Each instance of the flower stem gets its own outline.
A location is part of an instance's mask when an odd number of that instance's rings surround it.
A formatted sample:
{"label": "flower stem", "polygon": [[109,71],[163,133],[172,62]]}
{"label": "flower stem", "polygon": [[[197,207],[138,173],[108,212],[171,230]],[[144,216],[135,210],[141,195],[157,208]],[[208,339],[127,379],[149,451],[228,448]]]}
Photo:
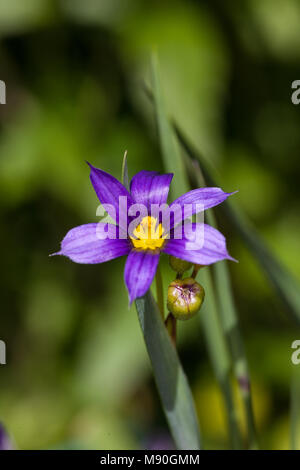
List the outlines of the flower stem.
{"label": "flower stem", "polygon": [[203,313],[199,316],[201,320],[208,351],[217,380],[221,389],[226,409],[228,427],[230,435],[231,445],[234,449],[239,449],[243,448],[243,441],[239,424],[239,416],[236,408],[231,378],[232,361],[220,318],[217,300],[215,293],[211,269],[207,268],[200,271],[201,282],[205,285],[206,296],[203,308]]}
{"label": "flower stem", "polygon": [[170,312],[167,317],[165,321],[165,324],[168,331],[170,335],[172,342],[176,348],[176,324],[177,326],[176,320],[172,313]]}
{"label": "flower stem", "polygon": [[193,268],[192,276],[190,276],[194,279],[196,279],[198,272],[200,268],[200,266],[198,265],[194,265],[194,270]]}
{"label": "flower stem", "polygon": [[157,269],[155,278],[156,282],[156,283],[157,303],[162,317],[163,322],[164,320],[164,303],[163,288],[163,284],[160,266],[158,266]]}

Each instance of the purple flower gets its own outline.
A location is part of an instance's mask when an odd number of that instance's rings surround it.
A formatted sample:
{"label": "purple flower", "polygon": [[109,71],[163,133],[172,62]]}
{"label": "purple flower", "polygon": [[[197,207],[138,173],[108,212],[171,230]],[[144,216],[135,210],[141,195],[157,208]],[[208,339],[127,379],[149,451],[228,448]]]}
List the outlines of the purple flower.
{"label": "purple flower", "polygon": [[[225,193],[219,188],[202,188],[193,190],[181,196],[168,206],[166,204],[170,185],[173,174],[160,174],[156,172],[142,171],[134,176],[130,185],[130,192],[116,179],[107,173],[90,165],[91,170],[90,178],[95,191],[101,203],[109,214],[115,221],[116,225],[101,223],[92,223],[75,227],[68,232],[61,244],[61,250],[54,254],[67,256],[74,262],[86,264],[102,263],[118,257],[127,255],[124,276],[129,295],[130,303],[147,292],[155,275],[159,260],[160,253],[163,252],[196,264],[207,265],[225,259],[232,259],[227,251],[225,237],[217,230],[208,225],[201,223],[182,224],[185,217],[184,207],[188,207],[190,216],[220,204],[232,193]],[[167,227],[160,213],[155,218],[152,211],[153,205],[163,205],[172,213]],[[132,231],[130,228],[134,218],[133,209],[137,204],[148,211],[145,216],[140,215],[139,222],[134,225]],[[198,229],[203,234],[193,239],[193,235]],[[127,205],[123,207],[124,200]]]}

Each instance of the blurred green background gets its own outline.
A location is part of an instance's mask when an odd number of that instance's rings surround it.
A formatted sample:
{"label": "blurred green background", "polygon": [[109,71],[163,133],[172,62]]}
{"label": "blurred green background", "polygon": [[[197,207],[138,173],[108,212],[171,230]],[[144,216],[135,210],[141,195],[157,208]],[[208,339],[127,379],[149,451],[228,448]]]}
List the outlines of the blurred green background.
{"label": "blurred green background", "polygon": [[[128,150],[130,176],[141,169],[162,170],[152,107],[144,92],[144,84],[149,75],[149,57],[153,47],[158,51],[167,108],[187,134],[219,170],[225,192],[240,189],[235,198],[280,259],[300,280],[299,217],[300,108],[291,103],[291,81],[300,78],[300,3],[296,0],[191,1],[99,0],[0,0],[0,77],[7,85],[7,105],[0,105],[1,324],[0,337],[7,345],[7,366],[0,366],[0,417],[19,448],[30,449],[66,447],[108,449],[170,448],[172,444],[153,381],[149,362],[134,308],[129,309],[123,277],[124,258],[95,266],[77,265],[64,258],[49,258],[48,254],[58,250],[60,241],[69,229],[80,224],[96,221],[97,198],[89,181],[86,160],[120,178],[123,153]],[[268,449],[289,448],[289,391],[291,371],[291,342],[300,336],[250,255],[225,221],[222,231],[228,236],[228,249],[240,262],[231,266],[233,285],[253,380],[254,404],[261,446]],[[192,387],[206,448],[226,448],[228,444],[223,402],[212,372],[197,318],[180,325],[179,352]],[[166,286],[173,279],[165,258],[162,265]]]}

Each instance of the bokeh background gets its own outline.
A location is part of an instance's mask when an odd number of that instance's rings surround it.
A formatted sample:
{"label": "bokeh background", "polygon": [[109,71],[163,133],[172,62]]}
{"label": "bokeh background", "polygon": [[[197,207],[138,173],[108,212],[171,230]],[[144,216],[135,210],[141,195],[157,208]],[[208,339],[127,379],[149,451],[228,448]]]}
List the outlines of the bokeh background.
{"label": "bokeh background", "polygon": [[[133,449],[146,448],[171,448],[172,444],[153,381],[149,362],[134,307],[129,310],[123,275],[124,259],[93,266],[76,265],[64,258],[49,258],[48,254],[57,250],[65,233],[76,225],[96,221],[97,198],[89,181],[86,160],[120,178],[123,153],[127,148],[130,176],[141,169],[162,170],[152,106],[143,89],[149,75],[149,58],[153,47],[158,51],[166,104],[185,132],[219,170],[225,192],[239,189],[236,200],[283,263],[300,279],[299,161],[300,143],[300,108],[291,103],[291,81],[300,78],[300,3],[296,0],[193,1],[99,0],[0,0],[0,77],[7,85],[7,105],[0,105],[0,129],[1,305],[0,338],[7,343],[7,365],[0,367],[0,417],[19,449],[60,448]],[[231,266],[233,285],[253,381],[254,405],[261,446],[267,449],[289,448],[289,406],[292,341],[300,335],[244,246],[230,227],[225,226],[230,253],[241,262]],[[206,448],[227,448],[228,441],[223,402],[208,359],[199,322],[194,319],[179,326],[179,352],[193,390]],[[163,265],[165,285],[173,278],[165,259]]]}

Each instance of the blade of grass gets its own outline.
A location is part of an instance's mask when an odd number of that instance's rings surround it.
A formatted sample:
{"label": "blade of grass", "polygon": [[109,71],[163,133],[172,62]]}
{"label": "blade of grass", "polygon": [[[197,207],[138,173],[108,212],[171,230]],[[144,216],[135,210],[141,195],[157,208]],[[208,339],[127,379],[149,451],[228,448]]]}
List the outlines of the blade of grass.
{"label": "blade of grass", "polygon": [[[239,388],[240,393],[244,404],[247,428],[248,446],[251,450],[258,448],[251,392],[250,376],[248,366],[242,335],[240,329],[237,312],[235,306],[228,268],[227,261],[214,263],[213,269],[221,321],[223,329],[226,335],[233,363],[233,369]],[[193,177],[195,179],[197,187],[206,186],[198,161],[191,161]],[[209,225],[218,228],[213,210],[206,211],[206,219]]]}
{"label": "blade of grass", "polygon": [[128,170],[127,153],[127,149],[124,154],[122,165],[122,176],[121,180],[123,185],[129,190],[129,185]]}
{"label": "blade of grass", "polygon": [[[153,364],[153,358],[157,358],[157,364],[155,372],[155,377],[161,396],[164,409],[175,441],[179,449],[190,448],[198,448],[200,445],[199,431],[196,430],[197,426],[197,421],[195,417],[194,406],[191,394],[186,384],[186,379],[182,368],[177,365],[173,365],[174,376],[176,367],[179,372],[180,381],[178,387],[180,391],[186,389],[187,397],[189,401],[188,407],[183,401],[177,415],[169,411],[169,401],[168,396],[163,395],[164,385],[167,376],[161,373],[161,369],[165,364],[162,357],[156,356],[157,352],[155,348],[151,349],[151,345],[146,342],[150,357]],[[174,133],[166,116],[159,78],[157,57],[153,53],[152,60],[152,77],[154,93],[156,117],[162,156],[168,172],[176,172],[183,173],[183,168],[177,142]],[[173,197],[176,198],[182,193],[184,181],[175,177],[173,188]],[[181,426],[180,422],[185,423],[186,420],[193,424],[186,428],[186,435],[184,435],[185,429]],[[171,344],[173,353],[177,355],[168,334],[168,345]],[[174,392],[171,381],[169,385],[170,390],[169,395]],[[189,438],[190,432],[193,428],[194,437]],[[169,155],[173,156],[172,164],[170,164]],[[164,325],[164,336],[168,333]],[[184,447],[184,441],[188,445],[193,447]],[[186,411],[186,416],[183,415]]]}
{"label": "blade of grass", "polygon": [[242,336],[240,330],[237,313],[235,307],[231,287],[231,283],[227,265],[227,261],[215,264],[214,269],[223,328],[227,337],[233,361],[233,369],[244,404],[246,418],[248,445],[249,449],[257,449],[258,447],[251,390],[250,375]]}
{"label": "blade of grass", "polygon": [[[205,302],[206,306],[201,318],[206,340],[208,350],[215,374],[220,385],[223,395],[227,413],[232,443],[235,448],[241,448],[241,441],[237,421],[237,416],[234,407],[232,388],[230,377],[230,357],[227,349],[226,340],[221,327],[214,291],[212,286],[209,268],[205,268],[205,288],[207,293]],[[160,82],[157,57],[154,56],[152,62],[153,92],[148,93],[153,96],[159,133],[160,143],[164,164],[166,171],[175,173],[174,182],[172,182],[172,195],[174,199],[189,190],[187,176],[177,140],[167,115],[164,104]]]}
{"label": "blade of grass", "polygon": [[164,319],[164,302],[163,285],[163,281],[160,266],[158,266],[157,269],[155,277],[156,285],[157,302],[163,321]]}
{"label": "blade of grass", "polygon": [[[159,268],[157,272],[158,299],[161,311],[159,309],[150,291],[142,298],[136,300],[136,307],[148,352],[152,365],[155,379],[165,414],[174,440],[176,445],[179,450],[198,450],[201,448],[200,443],[200,434],[192,395],[186,377],[184,373],[177,354],[164,323],[162,280]],[[125,152],[123,160],[122,171],[122,182],[128,190],[129,188],[127,157],[127,152]]]}
{"label": "blade of grass", "polygon": [[228,425],[230,430],[231,442],[233,449],[242,449],[242,441],[239,429],[238,420],[238,415],[235,408],[231,379],[231,361],[225,336],[222,327],[219,315],[210,269],[207,267],[200,270],[198,275],[205,288],[206,294],[201,313],[199,315],[205,335],[206,344],[216,377],[222,391],[226,407]]}
{"label": "blade of grass", "polygon": [[152,59],[152,71],[153,93],[155,108],[157,125],[158,129],[161,152],[166,172],[174,173],[174,179],[171,186],[170,191],[173,199],[175,199],[185,192],[188,184],[176,136],[167,117],[160,81],[159,73],[158,60],[156,54],[153,54]]}
{"label": "blade of grass", "polygon": [[[232,224],[259,263],[267,278],[268,278],[289,314],[293,317],[296,322],[300,324],[300,288],[299,284],[295,278],[276,258],[269,249],[246,216],[238,210],[232,201],[226,200],[220,207],[220,209]],[[205,158],[188,141],[180,129],[174,125],[179,140],[188,155],[199,162],[204,175],[205,181],[212,186],[220,186],[216,182],[215,171]]]}
{"label": "blade of grass", "polygon": [[200,437],[198,424],[192,395],[189,386],[178,357],[176,350],[173,345],[167,330],[163,322],[157,305],[151,293],[149,291],[144,297],[136,300],[136,306],[147,349],[152,365],[155,379],[165,414],[173,437],[176,445],[179,450],[200,450]]}

